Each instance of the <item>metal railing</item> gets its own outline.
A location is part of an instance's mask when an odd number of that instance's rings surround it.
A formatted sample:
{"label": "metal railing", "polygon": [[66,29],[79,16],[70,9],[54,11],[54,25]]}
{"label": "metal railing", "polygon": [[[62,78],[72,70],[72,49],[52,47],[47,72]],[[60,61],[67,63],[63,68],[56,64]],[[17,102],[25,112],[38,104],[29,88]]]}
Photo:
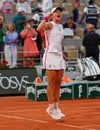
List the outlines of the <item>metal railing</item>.
{"label": "metal railing", "polygon": [[[76,63],[78,57],[79,58],[79,50],[64,50],[65,53],[66,53],[67,58],[70,63],[73,63],[73,64]],[[29,58],[24,58],[24,56],[23,53],[25,53],[24,51],[17,51],[17,64],[22,64],[22,61],[24,61],[24,60],[29,60]],[[43,54],[44,52],[40,52],[40,56],[37,56],[37,57],[32,57],[34,59],[34,62],[36,64],[42,65],[42,57],[43,57]],[[5,53],[3,52],[0,53],[0,63],[3,64],[4,60],[7,60],[5,59]],[[33,53],[33,50],[32,53]],[[26,52],[27,53],[27,52]],[[31,52],[30,53],[31,53]]]}
{"label": "metal railing", "polygon": [[[21,61],[28,60],[29,60],[28,56],[26,59],[24,56],[25,51],[17,51],[17,64],[21,64],[23,62]],[[35,57],[30,57],[34,59],[34,62],[40,61],[39,62],[38,64],[42,64],[42,55],[44,55],[40,52],[39,51],[40,55]],[[6,60],[5,56],[5,52],[0,52],[0,64],[3,64],[4,60]],[[26,51],[26,53],[33,53],[33,51],[31,52]],[[36,52],[36,51],[35,50],[35,52]]]}

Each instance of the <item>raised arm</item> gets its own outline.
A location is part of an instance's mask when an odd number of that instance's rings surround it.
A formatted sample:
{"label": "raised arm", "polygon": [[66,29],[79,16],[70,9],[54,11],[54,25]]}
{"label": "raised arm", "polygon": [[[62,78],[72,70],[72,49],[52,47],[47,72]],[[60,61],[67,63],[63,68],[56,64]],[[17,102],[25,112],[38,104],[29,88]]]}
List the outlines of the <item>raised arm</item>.
{"label": "raised arm", "polygon": [[41,22],[37,28],[37,31],[42,32],[40,31],[49,30],[52,28],[52,25],[49,21],[48,23],[49,19],[51,19],[52,14],[50,13],[48,16],[44,17],[44,18]]}

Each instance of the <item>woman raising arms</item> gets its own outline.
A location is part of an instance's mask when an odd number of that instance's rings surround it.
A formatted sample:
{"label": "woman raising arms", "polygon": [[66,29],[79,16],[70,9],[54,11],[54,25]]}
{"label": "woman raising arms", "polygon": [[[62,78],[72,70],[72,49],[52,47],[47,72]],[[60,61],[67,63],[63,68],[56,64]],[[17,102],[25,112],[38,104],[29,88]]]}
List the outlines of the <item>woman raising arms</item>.
{"label": "woman raising arms", "polygon": [[48,108],[46,110],[47,112],[53,119],[58,120],[65,116],[61,111],[58,106],[59,97],[60,91],[60,87],[63,74],[65,67],[65,63],[63,55],[62,46],[63,32],[63,28],[61,24],[60,24],[62,16],[62,8],[58,7],[54,7],[49,15],[48,13],[48,16],[44,17],[44,18],[39,25],[37,29],[39,32],[44,31],[45,33],[46,43],[46,47],[45,52],[43,56],[43,66],[46,70],[46,72],[48,79],[47,95],[49,104]]}

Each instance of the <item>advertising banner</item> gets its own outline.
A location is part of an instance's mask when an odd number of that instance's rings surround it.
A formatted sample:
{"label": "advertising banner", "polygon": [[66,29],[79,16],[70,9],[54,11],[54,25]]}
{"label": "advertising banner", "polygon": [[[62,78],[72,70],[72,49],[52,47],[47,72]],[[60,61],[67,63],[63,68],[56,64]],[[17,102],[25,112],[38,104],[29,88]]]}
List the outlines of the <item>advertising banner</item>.
{"label": "advertising banner", "polygon": [[[26,89],[25,94],[27,99],[31,99],[36,101],[39,100],[47,100],[47,83],[27,83],[26,85]],[[67,83],[69,84],[64,83],[66,84],[61,84],[60,90],[60,94],[59,98],[62,99],[72,99],[73,98],[72,94],[73,96],[73,85],[76,83],[72,82],[74,83]]]}
{"label": "advertising banner", "polygon": [[88,98],[94,98],[99,97],[100,99],[100,83],[89,83],[88,86]]}
{"label": "advertising banner", "polygon": [[33,82],[35,78],[37,75],[36,68],[30,68],[32,69],[28,68],[30,69],[26,68],[28,69],[14,69],[0,70],[0,96],[3,95],[10,95],[21,94],[25,94],[25,85],[30,82]]}
{"label": "advertising banner", "polygon": [[74,87],[74,98],[76,99],[87,98],[87,83],[77,83],[79,84],[75,84]]}

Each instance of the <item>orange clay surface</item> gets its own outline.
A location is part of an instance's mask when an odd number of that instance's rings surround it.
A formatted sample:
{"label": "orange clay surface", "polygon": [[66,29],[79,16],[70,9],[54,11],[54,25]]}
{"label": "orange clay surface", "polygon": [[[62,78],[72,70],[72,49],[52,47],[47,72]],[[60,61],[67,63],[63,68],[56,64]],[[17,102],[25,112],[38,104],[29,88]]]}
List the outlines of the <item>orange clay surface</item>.
{"label": "orange clay surface", "polygon": [[25,96],[12,96],[10,97],[0,97],[0,130],[100,130],[100,99],[86,99],[64,100],[60,100],[59,104],[62,111],[66,116],[66,118],[59,121],[56,121],[49,116],[46,112],[46,109],[48,105],[48,102],[46,101],[38,101],[26,100]]}

